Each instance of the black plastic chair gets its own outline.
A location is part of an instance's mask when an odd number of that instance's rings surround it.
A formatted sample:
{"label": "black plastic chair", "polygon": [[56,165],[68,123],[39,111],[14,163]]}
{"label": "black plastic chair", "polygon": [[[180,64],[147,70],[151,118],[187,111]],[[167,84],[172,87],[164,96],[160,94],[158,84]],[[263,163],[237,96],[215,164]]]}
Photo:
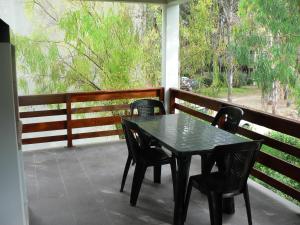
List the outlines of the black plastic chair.
{"label": "black plastic chair", "polygon": [[231,198],[242,193],[243,193],[245,201],[248,219],[248,224],[252,225],[252,221],[247,181],[250,171],[253,166],[260,149],[262,141],[252,141],[239,144],[224,146],[220,146],[215,148],[213,155],[222,157],[224,161],[224,167],[217,172],[210,172],[199,175],[191,176],[189,180],[185,204],[184,218],[186,218],[190,196],[193,187],[199,190],[203,193],[207,195],[209,204],[210,217],[211,221],[211,225],[222,225],[222,202],[223,198]]}
{"label": "black plastic chair", "polygon": [[[132,116],[134,116],[134,111],[137,110],[138,116],[145,117],[151,116],[155,115],[155,111],[162,115],[162,114],[166,114],[165,110],[164,105],[161,101],[152,99],[139,99],[141,100],[137,100],[130,104],[131,117]],[[123,174],[121,185],[120,192],[123,192],[127,176],[130,166],[131,162],[135,163],[134,162],[134,159],[131,154],[130,150],[128,148],[128,155]],[[157,166],[155,167],[154,168],[154,182],[156,183],[160,183],[161,181],[161,166]],[[149,145],[159,147],[161,147],[158,142],[145,135],[146,141]]]}
{"label": "black plastic chair", "polygon": [[138,116],[146,117],[155,115],[155,109],[158,109],[158,113],[162,115],[167,113],[165,111],[164,105],[161,101],[153,99],[141,99],[135,101],[130,105],[131,115],[134,115],[134,110],[137,110]]}
{"label": "black plastic chair", "polygon": [[174,157],[170,157],[159,147],[154,146],[150,146],[147,142],[147,138],[137,125],[127,120],[123,120],[122,124],[125,134],[127,144],[133,158],[135,162],[135,169],[133,177],[130,200],[130,204],[135,207],[137,200],[145,173],[147,168],[153,166],[161,166],[166,164],[170,164],[171,168],[173,184],[174,196],[175,198],[176,170],[176,162]]}
{"label": "black plastic chair", "polygon": [[222,107],[218,112],[213,121],[211,125],[214,126],[218,126],[218,128],[225,130],[231,133],[236,133],[239,124],[242,118],[244,113],[243,110],[237,107],[229,106],[225,106],[227,107]]}
{"label": "black plastic chair", "polygon": [[[244,113],[243,110],[237,107],[229,106],[225,106],[227,107],[223,107],[219,110],[211,124],[213,126],[215,126],[219,128],[234,134],[236,133],[239,126],[239,124],[242,118]],[[202,170],[204,173],[207,169],[209,172],[212,168],[214,164],[213,162],[214,160],[211,154],[207,154],[207,155],[201,157],[202,166]],[[216,161],[217,167],[221,166],[222,162],[222,158],[218,158]]]}

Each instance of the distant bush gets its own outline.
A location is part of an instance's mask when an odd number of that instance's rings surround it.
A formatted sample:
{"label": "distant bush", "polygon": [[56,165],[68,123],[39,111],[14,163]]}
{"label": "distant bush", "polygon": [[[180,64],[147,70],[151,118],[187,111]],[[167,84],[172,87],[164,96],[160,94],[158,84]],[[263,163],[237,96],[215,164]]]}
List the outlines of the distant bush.
{"label": "distant bush", "polygon": [[248,86],[253,84],[253,80],[252,80],[250,75],[246,73],[237,73],[234,77],[233,83],[233,87],[235,87]]}
{"label": "distant bush", "polygon": [[292,145],[296,147],[300,148],[300,139],[299,139],[295,137],[284,134],[279,132],[273,131],[269,133],[269,136],[275,139],[285,143],[288,144]]}
{"label": "distant bush", "polygon": [[[270,132],[269,135],[267,135],[274,139],[282,142],[296,147],[300,149],[300,139],[299,139],[295,137],[284,134],[279,132],[274,131]],[[300,159],[296,157],[278,150],[271,148],[268,149],[269,153],[279,158],[297,166],[300,166]]]}

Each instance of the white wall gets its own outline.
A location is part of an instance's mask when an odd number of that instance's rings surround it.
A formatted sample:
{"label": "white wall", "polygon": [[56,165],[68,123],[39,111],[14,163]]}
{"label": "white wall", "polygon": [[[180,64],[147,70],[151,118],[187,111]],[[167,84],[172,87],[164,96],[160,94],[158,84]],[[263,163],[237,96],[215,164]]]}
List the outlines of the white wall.
{"label": "white wall", "polygon": [[18,34],[25,35],[29,34],[30,33],[32,29],[30,24],[25,15],[24,10],[24,1],[26,0],[0,0],[0,18],[8,24],[11,28],[13,32]]}
{"label": "white wall", "polygon": [[27,225],[27,216],[25,208],[25,197],[23,181],[22,154],[18,149],[16,127],[15,109],[14,100],[12,60],[10,43],[0,43],[0,225]]}

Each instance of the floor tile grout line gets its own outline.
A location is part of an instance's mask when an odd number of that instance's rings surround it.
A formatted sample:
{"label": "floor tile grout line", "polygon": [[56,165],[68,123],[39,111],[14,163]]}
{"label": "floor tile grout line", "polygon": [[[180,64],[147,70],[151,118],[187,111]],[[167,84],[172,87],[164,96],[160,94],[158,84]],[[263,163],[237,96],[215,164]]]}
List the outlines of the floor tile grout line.
{"label": "floor tile grout line", "polygon": [[67,205],[68,208],[71,212],[72,218],[74,221],[75,222],[74,225],[77,225],[77,220],[75,214],[69,204],[70,201],[70,197],[65,183],[64,179],[62,175],[62,171],[60,166],[59,165],[59,161],[57,157],[57,153],[55,151],[54,154],[55,152],[55,157],[56,163],[59,173],[59,175],[63,185],[65,191],[68,204]]}
{"label": "floor tile grout line", "polygon": [[36,157],[36,154],[33,154],[34,168],[35,179],[36,187],[37,191],[36,189],[36,196],[38,200],[39,198],[40,192],[40,188],[37,172],[37,166],[38,168],[37,164],[38,164]]}
{"label": "floor tile grout line", "polygon": [[[91,189],[96,196],[97,193],[93,190],[93,186],[95,186],[95,185],[91,180],[86,171],[85,168],[80,160],[78,156],[77,151],[75,148],[74,151],[75,157],[78,162],[78,163],[87,179],[88,179],[89,184],[91,188]],[[104,208],[106,216],[108,217],[106,218],[110,218],[108,214],[107,215],[107,210]],[[109,220],[111,223],[112,225],[116,224],[113,221]]]}

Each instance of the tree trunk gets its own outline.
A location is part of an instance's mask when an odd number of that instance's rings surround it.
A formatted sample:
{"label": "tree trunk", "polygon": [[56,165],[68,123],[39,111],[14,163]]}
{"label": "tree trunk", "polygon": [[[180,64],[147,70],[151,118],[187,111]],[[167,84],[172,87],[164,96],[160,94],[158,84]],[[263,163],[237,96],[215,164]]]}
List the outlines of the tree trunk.
{"label": "tree trunk", "polygon": [[233,61],[231,52],[229,50],[229,46],[231,42],[231,25],[229,24],[227,24],[227,39],[228,41],[227,46],[228,44],[227,51],[228,62],[227,69],[227,77],[228,91],[227,100],[228,102],[232,102],[232,95],[233,77]]}
{"label": "tree trunk", "polygon": [[274,114],[275,116],[276,112],[277,105],[278,99],[278,93],[279,87],[279,83],[278,81],[274,81],[273,84],[272,93],[271,97],[272,95],[272,114]]}
{"label": "tree trunk", "polygon": [[227,81],[228,85],[228,91],[227,100],[228,102],[232,102],[232,88],[233,78],[233,74],[231,70],[231,68],[228,72],[227,80],[229,81]]}

